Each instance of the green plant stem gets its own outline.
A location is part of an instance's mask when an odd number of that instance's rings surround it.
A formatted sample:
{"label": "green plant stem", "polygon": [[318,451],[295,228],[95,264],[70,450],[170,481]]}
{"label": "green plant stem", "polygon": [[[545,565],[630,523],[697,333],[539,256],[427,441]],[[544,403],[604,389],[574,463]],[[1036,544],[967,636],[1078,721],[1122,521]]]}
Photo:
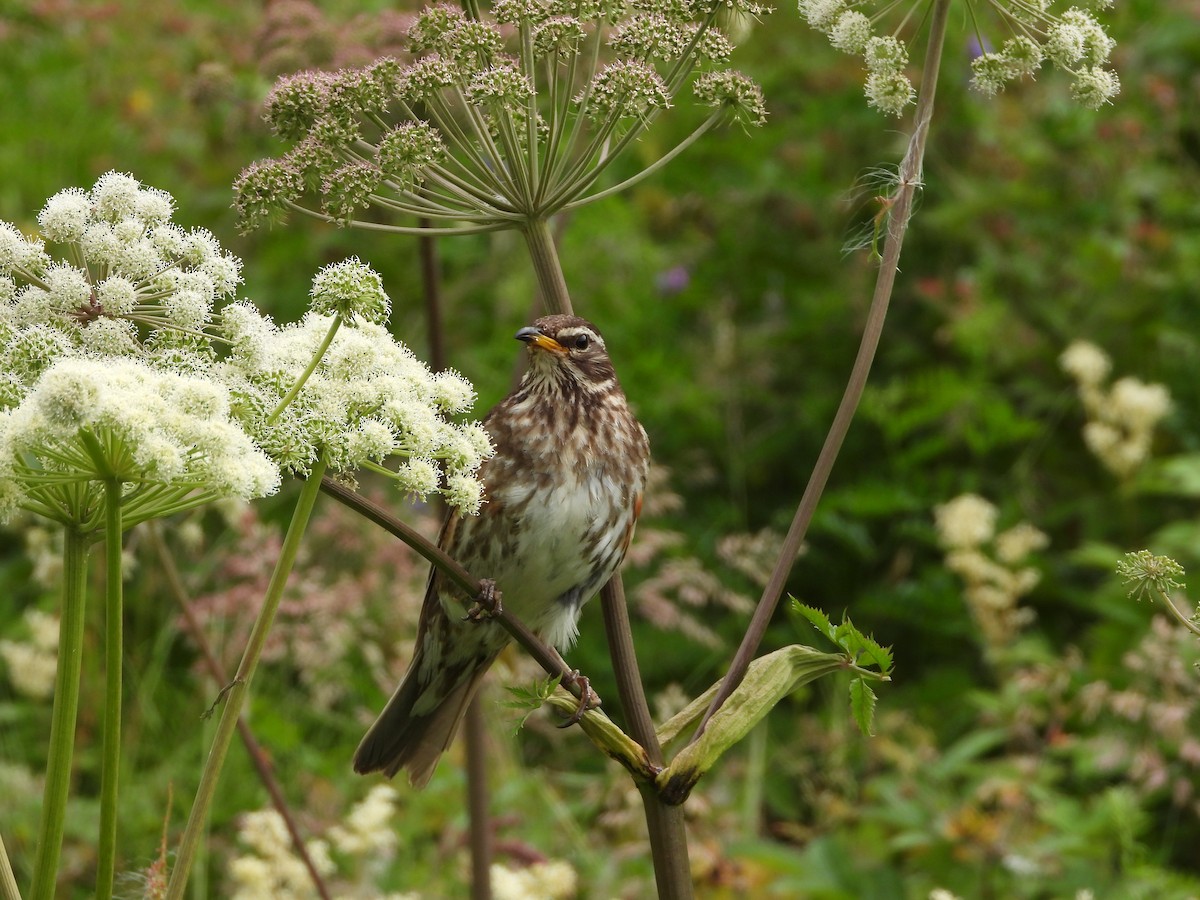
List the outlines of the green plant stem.
{"label": "green plant stem", "polygon": [[166,894],[167,900],[182,900],[190,871],[204,831],[220,774],[230,747],[251,681],[255,672],[320,490],[326,463],[322,457],[314,466],[309,478],[302,483],[300,494],[261,608],[250,635],[243,656],[233,680],[225,689],[225,703],[172,871]]}
{"label": "green plant stem", "polygon": [[881,262],[859,350],[841,401],[788,532],[776,564],[729,670],[692,739],[692,743],[698,740],[710,718],[739,685],[761,642],[780,601],[790,572],[862,396],[883,329],[915,194],[921,183],[925,148],[932,116],[939,68],[951,0],[935,0],[912,136],[900,167],[897,188],[891,209]]}
{"label": "green plant stem", "polygon": [[63,584],[58,656],[50,738],[40,831],[30,900],[50,900],[54,897],[65,822],[66,808],[71,778],[73,751],[79,696],[86,596],[86,576],[88,536],[69,526],[65,530]]}
{"label": "green plant stem", "polygon": [[21,900],[20,894],[14,873],[1,835],[0,837],[0,900]]}
{"label": "green plant stem", "polygon": [[100,799],[100,831],[98,849],[98,867],[95,894],[98,900],[112,897],[116,858],[118,790],[122,712],[123,616],[123,570],[122,483],[114,477],[104,481],[106,519],[105,524],[106,581],[105,602],[105,662],[106,676]]}
{"label": "green plant stem", "polygon": [[569,314],[573,312],[571,301],[548,220],[544,218],[536,218],[527,222],[521,231],[525,238],[545,308],[554,313]]}
{"label": "green plant stem", "polygon": [[653,862],[659,900],[691,900],[693,893],[683,805],[670,805],[663,803],[653,784],[638,782],[637,786],[642,798],[649,836],[651,841]]}
{"label": "green plant stem", "polygon": [[488,778],[490,769],[487,748],[487,732],[479,697],[472,700],[465,717],[464,727],[467,761],[469,832],[469,841],[471,861],[471,900],[491,900],[492,894],[490,879],[492,855],[492,835]]}
{"label": "green plant stem", "polygon": [[316,369],[331,344],[343,321],[341,314],[335,314],[325,336],[313,355],[308,366],[277,405],[268,417],[268,423],[274,422],[283,411],[295,398]]}
{"label": "green plant stem", "polygon": [[1160,601],[1177,621],[1185,628],[1195,635],[1200,636],[1200,624],[1188,616],[1177,607],[1167,592],[1159,590],[1158,594]]}

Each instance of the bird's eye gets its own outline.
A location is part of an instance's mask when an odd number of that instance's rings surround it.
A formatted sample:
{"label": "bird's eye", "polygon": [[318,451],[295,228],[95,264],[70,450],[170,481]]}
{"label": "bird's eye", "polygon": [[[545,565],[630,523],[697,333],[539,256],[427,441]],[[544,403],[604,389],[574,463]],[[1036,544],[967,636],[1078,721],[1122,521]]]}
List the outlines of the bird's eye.
{"label": "bird's eye", "polygon": [[574,340],[574,347],[579,350],[586,350],[590,343],[589,337],[585,334],[578,334]]}

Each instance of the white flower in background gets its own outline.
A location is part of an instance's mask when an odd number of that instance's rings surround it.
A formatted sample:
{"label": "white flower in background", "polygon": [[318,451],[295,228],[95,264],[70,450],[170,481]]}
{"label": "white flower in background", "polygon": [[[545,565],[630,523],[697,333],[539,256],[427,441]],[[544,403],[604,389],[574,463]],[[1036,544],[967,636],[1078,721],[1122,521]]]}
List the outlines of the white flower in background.
{"label": "white flower in background", "polygon": [[994,534],[997,511],[994,505],[976,494],[964,494],[935,508],[935,520],[940,542],[947,548],[975,547],[991,539]]}
{"label": "white flower in background", "polygon": [[[393,859],[398,841],[392,820],[396,812],[398,793],[388,785],[375,785],[363,800],[353,806],[344,821],[329,828],[326,837],[307,841],[306,848],[321,876],[338,876],[343,882],[357,881],[357,887],[339,892],[341,900],[360,897],[372,900],[418,900],[418,894],[391,893],[385,896],[373,887],[376,877]],[[235,888],[232,900],[306,900],[318,896],[306,868],[294,850],[283,819],[273,808],[246,813],[241,819],[238,838],[248,851],[232,859],[228,865],[228,875]],[[339,868],[330,855],[332,845],[345,868]]]}
{"label": "white flower in background", "polygon": [[23,617],[30,635],[27,641],[0,640],[0,657],[4,662],[10,682],[19,694],[37,700],[48,699],[53,695],[57,665],[57,652],[59,641],[59,617],[30,608],[26,610]]}
{"label": "white flower in background", "polygon": [[963,580],[965,600],[980,631],[986,651],[993,653],[1009,645],[1020,631],[1034,619],[1033,609],[1018,606],[1019,599],[1033,589],[1040,580],[1040,572],[1033,567],[1021,565],[1030,554],[1048,546],[1048,537],[1030,523],[1023,522],[997,534],[995,528],[998,511],[989,501],[975,494],[964,494],[935,508],[935,520],[940,542],[946,552],[945,565]]}
{"label": "white flower in background", "polygon": [[[232,900],[298,900],[317,896],[308,870],[301,859],[293,851],[290,837],[282,817],[273,808],[248,813],[243,816],[238,831],[238,839],[250,848],[251,853],[233,858],[227,870],[235,888],[231,895]],[[328,845],[319,839],[306,843],[306,849],[318,872],[323,876],[333,874],[336,869],[328,853]]]}
{"label": "white flower in background", "polygon": [[498,864],[491,865],[491,887],[495,900],[569,900],[578,894],[578,875],[568,862],[552,860],[533,864],[524,868],[514,869]]}
{"label": "white flower in background", "polygon": [[352,807],[343,824],[336,825],[329,829],[328,836],[332,844],[339,852],[356,857],[373,856],[389,859],[394,854],[398,840],[395,830],[390,827],[390,821],[395,813],[398,795],[395,789],[385,783],[373,787],[366,797]]}
{"label": "white flower in background", "polygon": [[1019,562],[1032,553],[1048,546],[1049,539],[1043,532],[1027,522],[1022,522],[997,535],[994,542],[997,557],[1001,562],[1012,565]]}
{"label": "white flower in background", "polygon": [[1095,344],[1082,340],[1076,340],[1069,345],[1059,357],[1060,367],[1078,382],[1084,385],[1098,386],[1106,379],[1111,369],[1111,361],[1105,352]]}
{"label": "white flower in background", "polygon": [[1082,429],[1085,445],[1109,471],[1123,479],[1131,478],[1150,456],[1155,427],[1171,410],[1171,399],[1166,387],[1127,376],[1119,379],[1106,389],[1104,383],[1111,369],[1111,360],[1101,349],[1085,341],[1074,341],[1059,357],[1060,367],[1075,380],[1088,420]]}

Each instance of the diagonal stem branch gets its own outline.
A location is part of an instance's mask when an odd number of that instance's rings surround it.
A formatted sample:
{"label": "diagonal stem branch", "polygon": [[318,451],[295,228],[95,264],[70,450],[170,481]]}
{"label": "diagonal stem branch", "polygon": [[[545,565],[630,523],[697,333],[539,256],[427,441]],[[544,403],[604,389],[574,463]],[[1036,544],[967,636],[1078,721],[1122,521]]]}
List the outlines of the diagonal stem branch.
{"label": "diagonal stem branch", "polygon": [[20,894],[14,873],[3,842],[0,836],[0,900],[21,900]]}
{"label": "diagonal stem branch", "polygon": [[[243,716],[239,716],[237,723],[238,733],[254,767],[274,806],[284,823],[296,853],[304,865],[320,897],[324,900],[331,900],[331,895],[308,850],[294,816],[263,750]],[[171,552],[167,546],[157,522],[152,522],[148,530],[151,544],[157,556],[169,590],[180,607],[188,633],[198,649],[211,679],[219,686],[228,685],[230,680],[207,639]]]}
{"label": "diagonal stem branch", "polygon": [[[402,540],[438,569],[469,597],[479,596],[482,586],[480,580],[474,577],[460,564],[434,543],[380,505],[331,478],[325,477],[322,482],[321,490],[368,520]],[[582,695],[574,673],[556,650],[545,643],[521,621],[506,609],[501,609],[493,617],[548,674],[559,676],[564,687],[577,697]]]}
{"label": "diagonal stem branch", "polygon": [[861,398],[880,340],[915,194],[921,183],[924,154],[932,113],[950,0],[935,0],[912,137],[900,168],[896,195],[891,209],[882,257],[870,308],[857,356],[840,404],[786,537],[778,560],[728,672],[692,738],[692,743],[699,739],[711,717],[740,684],[764,636],[781,598],[789,575]]}
{"label": "diagonal stem branch", "polygon": [[[319,486],[315,481],[303,482],[269,585],[234,678],[223,692],[225,703],[178,850],[166,892],[166,900],[181,900],[185,896],[187,881],[201,841],[223,766],[252,680],[294,564],[319,491]],[[328,464],[322,456],[312,468],[316,479],[320,479]]]}

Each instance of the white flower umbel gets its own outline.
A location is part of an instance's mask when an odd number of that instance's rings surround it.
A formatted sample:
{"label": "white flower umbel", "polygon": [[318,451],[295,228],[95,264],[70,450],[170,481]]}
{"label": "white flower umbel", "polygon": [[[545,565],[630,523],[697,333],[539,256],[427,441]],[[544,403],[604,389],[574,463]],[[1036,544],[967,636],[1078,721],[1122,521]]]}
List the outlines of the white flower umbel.
{"label": "white flower umbel", "polygon": [[[375,321],[388,306],[376,274],[355,259],[321,271],[313,283],[314,307],[333,314],[311,312],[298,323],[277,327],[247,304],[235,304],[224,310],[219,327],[234,348],[228,360],[217,366],[218,373],[232,388],[236,410],[258,443],[284,468],[305,475],[320,457],[332,472],[345,475],[361,469],[385,474],[406,491],[423,496],[438,491],[455,507],[470,514],[478,510],[482,491],[475,472],[492,450],[487,434],[478,423],[455,423],[449,418],[469,411],[476,395],[471,385],[453,370],[435,374]],[[357,318],[357,325],[341,327],[344,315]]]}
{"label": "white flower umbel", "polygon": [[[159,345],[177,343],[179,334],[198,335],[210,319],[214,302],[232,296],[241,280],[241,262],[223,250],[213,235],[204,229],[184,230],[170,221],[175,203],[167,192],[141,186],[132,176],[111,172],[101,177],[89,191],[70,187],[50,197],[38,216],[41,238],[27,238],[9,223],[0,223],[0,296],[6,295],[4,322],[15,331],[37,326],[55,328],[71,346],[86,345],[88,329],[119,319],[138,325],[137,335]],[[56,261],[50,251],[63,257]]]}
{"label": "white flower umbel", "polygon": [[31,896],[50,896],[56,883],[69,786],[81,670],[88,547],[103,532],[106,556],[105,693],[96,894],[111,894],[115,874],[117,783],[120,761],[122,622],[122,533],[134,524],[224,497],[258,497],[275,490],[280,472],[231,417],[228,389],[210,378],[216,352],[206,331],[215,300],[234,294],[242,265],[202,229],[187,231],[171,223],[174,202],[167,193],[142,186],[134,177],[110,171],[89,190],[71,187],[51,197],[38,216],[41,236],[27,236],[11,224],[0,222],[0,520],[23,508],[64,525],[60,639],[42,817]]}
{"label": "white flower umbel", "polygon": [[102,484],[113,479],[125,486],[121,500],[125,527],[224,497],[253,498],[272,494],[279,484],[279,470],[231,418],[229,390],[213,381],[165,372],[133,359],[66,357],[51,364],[16,408],[0,417],[0,516],[9,517],[20,507],[88,532],[103,522]]}

